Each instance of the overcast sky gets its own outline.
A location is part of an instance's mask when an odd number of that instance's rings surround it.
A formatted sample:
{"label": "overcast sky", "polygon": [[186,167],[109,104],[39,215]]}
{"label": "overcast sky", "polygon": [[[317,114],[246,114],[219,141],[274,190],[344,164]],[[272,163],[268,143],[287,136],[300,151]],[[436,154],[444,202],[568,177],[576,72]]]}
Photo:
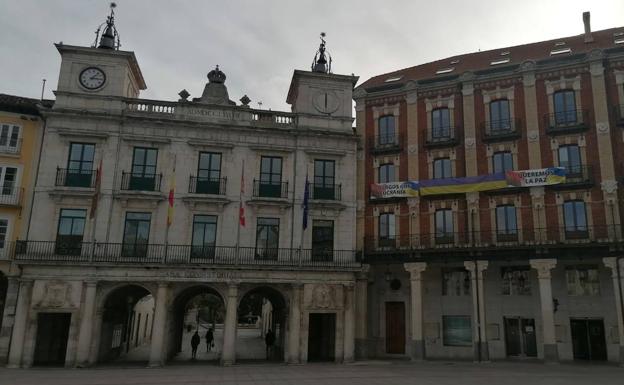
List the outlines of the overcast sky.
{"label": "overcast sky", "polygon": [[[149,89],[140,94],[144,98],[177,100],[177,93],[185,87],[193,97],[200,96],[207,79],[206,75],[217,63],[226,74],[230,99],[237,101],[246,93],[251,99],[254,108],[262,100],[262,108],[289,110],[285,101],[293,69],[309,69],[319,42],[318,36],[321,31],[327,32],[327,47],[333,58],[333,73],[359,75],[361,82],[372,76],[458,54],[491,49],[583,33],[582,11],[591,11],[592,30],[624,26],[624,0],[575,1],[571,0],[497,0],[493,1],[351,0],[247,0],[117,0],[116,25],[121,37],[122,49],[134,51]],[[42,78],[48,79],[45,98],[53,98],[52,90],[56,89],[60,58],[52,43],[61,41],[66,44],[89,46],[93,43],[95,28],[106,19],[109,1],[102,0],[0,0],[0,92],[32,97],[40,97]]]}

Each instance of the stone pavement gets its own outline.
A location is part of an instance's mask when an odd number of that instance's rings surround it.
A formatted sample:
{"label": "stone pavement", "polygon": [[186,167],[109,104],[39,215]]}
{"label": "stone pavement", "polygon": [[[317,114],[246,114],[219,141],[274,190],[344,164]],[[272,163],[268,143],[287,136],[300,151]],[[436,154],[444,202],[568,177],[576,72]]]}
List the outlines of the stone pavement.
{"label": "stone pavement", "polygon": [[548,365],[537,363],[507,362],[482,364],[434,362],[417,363],[371,361],[347,365],[325,364],[313,364],[294,366],[268,364],[264,365],[244,365],[228,367],[194,364],[179,364],[157,369],[133,368],[53,369],[0,369],[0,384],[5,385],[164,385],[174,384],[195,385],[302,385],[345,385],[349,384],[366,385],[400,385],[407,384],[430,385],[471,385],[476,384],[516,385],[567,385],[594,384],[599,385],[624,384],[624,369],[615,366],[570,364]]}

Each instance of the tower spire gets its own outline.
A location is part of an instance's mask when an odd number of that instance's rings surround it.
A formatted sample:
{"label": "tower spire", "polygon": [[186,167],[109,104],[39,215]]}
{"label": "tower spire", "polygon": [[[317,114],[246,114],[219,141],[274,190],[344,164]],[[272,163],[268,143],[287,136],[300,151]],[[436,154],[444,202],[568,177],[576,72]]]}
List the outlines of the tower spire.
{"label": "tower spire", "polygon": [[325,32],[320,32],[320,38],[321,42],[318,50],[316,53],[311,67],[313,72],[326,73],[331,73],[331,65],[332,59],[330,54],[326,50]]}
{"label": "tower spire", "polygon": [[[115,2],[110,2],[110,14],[107,18],[106,22],[101,24],[96,31],[96,38],[94,42],[93,47],[97,46],[97,48],[104,49],[110,49],[119,50],[120,45],[119,35],[116,28],[114,24],[114,10],[117,6]],[[104,26],[104,31],[100,37],[100,32]]]}

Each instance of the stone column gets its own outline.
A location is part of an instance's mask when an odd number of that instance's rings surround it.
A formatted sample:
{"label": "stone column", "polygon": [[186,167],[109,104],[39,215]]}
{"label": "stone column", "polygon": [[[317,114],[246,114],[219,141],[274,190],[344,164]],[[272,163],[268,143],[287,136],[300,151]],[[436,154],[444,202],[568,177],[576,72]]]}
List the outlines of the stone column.
{"label": "stone column", "polygon": [[19,281],[17,277],[9,276],[2,319],[0,322],[1,327],[0,332],[0,365],[4,366],[7,362],[12,331],[14,323],[15,313],[18,298],[19,286]]}
{"label": "stone column", "polygon": [[300,363],[300,340],[301,318],[301,297],[303,285],[299,284],[294,284],[291,291],[289,314],[289,327],[288,350],[288,364],[296,364]]}
{"label": "stone column", "polygon": [[89,354],[88,364],[93,365],[97,363],[99,356],[99,350],[100,346],[102,323],[102,319],[104,311],[103,308],[99,308],[95,311],[94,324],[93,328],[95,332],[93,336]]}
{"label": "stone column", "polygon": [[556,265],[556,259],[532,259],[530,262],[531,267],[537,270],[538,276],[542,318],[542,327],[544,354],[544,358],[545,362],[554,363],[558,362],[558,349],[556,340],[552,291],[551,280],[551,271]]}
{"label": "stone column", "polygon": [[[619,259],[619,263],[617,257],[608,257],[603,259],[604,264],[611,269],[613,282],[615,305],[617,316],[619,339],[619,360],[620,366],[624,366],[624,312],[622,298],[623,300],[624,294],[622,291],[624,288],[624,258]],[[619,268],[619,274],[617,273]]]}
{"label": "stone column", "polygon": [[486,328],[487,323],[485,306],[484,287],[484,275],[488,265],[488,261],[481,260],[479,261],[465,261],[463,266],[470,272],[473,306],[473,330],[474,352],[474,357],[475,361],[489,361],[489,348],[487,339]]}
{"label": "stone column", "polygon": [[[355,316],[354,283],[350,283],[343,286],[344,288],[344,338],[343,361],[345,363],[349,363],[354,361],[355,351]],[[365,320],[360,321],[365,323]]]}
{"label": "stone column", "polygon": [[20,368],[22,361],[22,356],[24,344],[24,339],[28,322],[29,308],[30,306],[33,282],[32,280],[24,280],[20,279],[20,284],[14,322],[8,359],[7,368]]}
{"label": "stone column", "polygon": [[148,367],[161,367],[164,363],[164,341],[166,333],[167,315],[168,311],[167,310],[168,294],[169,288],[168,283],[160,282],[158,286],[154,313],[151,345],[149,362]]}
{"label": "stone column", "polygon": [[360,359],[364,359],[368,357],[368,315],[367,311],[368,297],[367,288],[368,290],[368,273],[371,266],[364,264],[360,272],[357,273],[356,278],[356,285],[355,290],[356,302],[355,306],[356,308],[355,339],[355,358]]}
{"label": "stone column", "polygon": [[413,263],[404,263],[404,269],[410,273],[411,305],[411,339],[409,349],[409,354],[412,360],[423,360],[425,357],[425,348],[423,328],[423,308],[422,285],[422,273],[426,268],[426,262],[417,262]]}
{"label": "stone column", "polygon": [[97,282],[93,281],[87,281],[86,285],[84,305],[82,316],[80,322],[77,351],[76,364],[79,367],[88,366],[89,360],[90,350],[92,343],[93,327],[94,317],[97,286]]}
{"label": "stone column", "polygon": [[226,314],[224,326],[223,347],[221,360],[221,364],[225,366],[233,365],[235,362],[236,351],[235,347],[236,341],[237,316],[238,298],[238,284],[235,282],[230,282],[228,285],[226,309]]}

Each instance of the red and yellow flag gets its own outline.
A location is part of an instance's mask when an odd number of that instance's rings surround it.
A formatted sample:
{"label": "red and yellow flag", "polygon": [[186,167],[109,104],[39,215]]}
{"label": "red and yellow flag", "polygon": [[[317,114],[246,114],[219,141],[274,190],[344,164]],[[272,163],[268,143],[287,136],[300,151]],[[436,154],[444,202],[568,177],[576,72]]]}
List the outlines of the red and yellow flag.
{"label": "red and yellow flag", "polygon": [[170,188],[168,196],[168,201],[167,222],[167,226],[171,226],[173,219],[174,206],[175,184],[175,166],[171,177],[171,181]]}

